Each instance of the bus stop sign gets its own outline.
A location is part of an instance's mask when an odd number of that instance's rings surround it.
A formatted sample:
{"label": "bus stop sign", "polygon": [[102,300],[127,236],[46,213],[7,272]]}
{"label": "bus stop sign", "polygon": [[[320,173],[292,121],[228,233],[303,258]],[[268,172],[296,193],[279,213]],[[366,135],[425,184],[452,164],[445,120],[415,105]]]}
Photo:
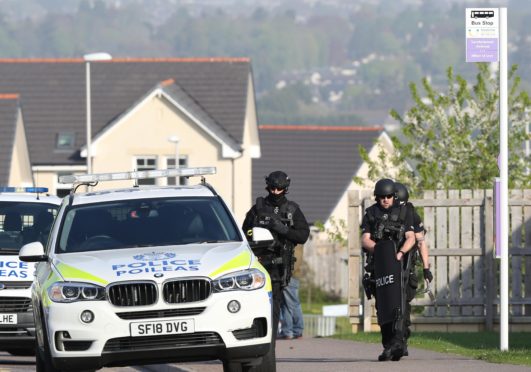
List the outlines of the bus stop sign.
{"label": "bus stop sign", "polygon": [[499,8],[466,8],[466,62],[499,62]]}

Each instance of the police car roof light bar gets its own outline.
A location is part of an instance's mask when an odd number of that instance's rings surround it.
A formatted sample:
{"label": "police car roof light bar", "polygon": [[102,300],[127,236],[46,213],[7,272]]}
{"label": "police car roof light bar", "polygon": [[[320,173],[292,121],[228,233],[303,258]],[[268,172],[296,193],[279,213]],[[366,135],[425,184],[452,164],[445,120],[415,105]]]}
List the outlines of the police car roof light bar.
{"label": "police car roof light bar", "polygon": [[122,172],[112,173],[73,175],[63,176],[59,177],[59,183],[65,184],[88,183],[106,181],[131,180],[166,177],[185,177],[211,175],[216,173],[216,167],[197,167],[195,168],[188,168],[166,169],[143,171]]}
{"label": "police car roof light bar", "polygon": [[0,187],[0,192],[3,193],[46,193],[50,190],[49,189],[45,187],[7,187],[4,186]]}

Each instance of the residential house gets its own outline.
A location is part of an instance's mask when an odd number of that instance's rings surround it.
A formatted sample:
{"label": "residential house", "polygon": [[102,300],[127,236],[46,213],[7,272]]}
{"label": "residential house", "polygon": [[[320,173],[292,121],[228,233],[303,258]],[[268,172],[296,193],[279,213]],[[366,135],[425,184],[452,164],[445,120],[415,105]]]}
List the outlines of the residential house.
{"label": "residential house", "polygon": [[0,126],[2,134],[0,137],[0,166],[0,185],[33,186],[33,182],[26,135],[20,104],[19,96],[16,94],[0,94]]}
{"label": "residential house", "polygon": [[[247,58],[161,58],[157,59],[114,59],[110,61],[90,63],[92,131],[91,161],[93,173],[171,168],[175,167],[176,157],[181,166],[216,166],[217,174],[207,179],[226,201],[238,219],[243,219],[245,212],[251,204],[251,159],[260,157],[260,151],[251,63]],[[53,194],[66,195],[72,186],[57,183],[60,175],[87,173],[86,129],[87,125],[86,64],[83,59],[0,59],[0,94],[11,99],[0,99],[0,130],[10,135],[0,137],[1,184],[24,185],[34,184],[48,187]],[[143,180],[143,184],[155,183],[160,185],[186,183],[186,179],[174,179]],[[131,182],[107,182],[105,187],[128,186]],[[28,163],[31,171],[28,175]]]}

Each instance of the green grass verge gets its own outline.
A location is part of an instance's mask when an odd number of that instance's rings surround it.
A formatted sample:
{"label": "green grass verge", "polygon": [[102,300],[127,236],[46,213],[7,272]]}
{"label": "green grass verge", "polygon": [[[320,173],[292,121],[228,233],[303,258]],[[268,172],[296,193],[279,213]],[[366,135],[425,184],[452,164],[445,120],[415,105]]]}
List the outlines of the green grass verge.
{"label": "green grass verge", "polygon": [[[468,333],[460,332],[452,333],[430,332],[414,332],[409,341],[409,345],[413,347],[446,353],[452,353],[486,361],[496,363],[501,363],[525,365],[531,366],[531,333],[511,333],[509,337],[510,343],[509,351],[503,352],[499,350],[499,334],[495,332],[484,332]],[[344,332],[333,337],[336,338],[363,342],[380,343],[380,336],[379,332],[366,333],[359,333],[355,334]],[[341,325],[341,331],[345,330]]]}

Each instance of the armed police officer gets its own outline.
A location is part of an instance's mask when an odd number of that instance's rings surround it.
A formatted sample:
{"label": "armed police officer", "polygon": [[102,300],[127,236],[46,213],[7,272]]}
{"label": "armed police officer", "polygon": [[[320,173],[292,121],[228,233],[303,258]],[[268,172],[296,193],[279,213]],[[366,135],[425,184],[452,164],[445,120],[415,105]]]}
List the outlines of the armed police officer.
{"label": "armed police officer", "polygon": [[414,247],[415,239],[412,215],[404,208],[397,208],[395,204],[395,192],[394,181],[390,179],[381,179],[375,185],[374,194],[376,203],[367,209],[362,222],[362,246],[368,257],[368,266],[373,275],[371,279],[375,296],[378,321],[381,331],[383,350],[382,354],[378,356],[378,361],[400,360],[404,352],[404,328],[406,305],[404,275],[403,264],[404,256]]}
{"label": "armed police officer", "polygon": [[410,303],[415,297],[418,286],[418,279],[415,270],[415,265],[417,261],[417,250],[420,255],[421,262],[423,269],[423,278],[429,283],[434,279],[430,269],[428,249],[425,239],[425,235],[426,231],[421,218],[417,212],[413,204],[409,200],[409,192],[406,186],[400,182],[395,182],[395,191],[398,204],[401,208],[407,208],[409,213],[413,215],[413,231],[415,235],[415,245],[412,250],[408,253],[404,259],[405,265],[405,270],[409,269],[408,278],[408,284],[406,288],[406,292],[407,296],[406,300],[405,323],[405,335],[404,356],[408,356],[407,343],[411,333],[410,328],[411,322],[410,315],[411,307]]}
{"label": "armed police officer", "polygon": [[263,227],[271,231],[275,239],[275,244],[270,251],[262,253],[255,252],[263,266],[267,269],[272,279],[273,295],[273,328],[273,341],[277,334],[283,288],[288,285],[292,273],[294,262],[294,245],[305,243],[309,235],[309,227],[305,217],[297,204],[285,198],[291,181],[287,174],[282,171],[274,171],[265,177],[267,196],[257,198],[254,206],[248,211],[242,227],[249,239],[253,227]]}

